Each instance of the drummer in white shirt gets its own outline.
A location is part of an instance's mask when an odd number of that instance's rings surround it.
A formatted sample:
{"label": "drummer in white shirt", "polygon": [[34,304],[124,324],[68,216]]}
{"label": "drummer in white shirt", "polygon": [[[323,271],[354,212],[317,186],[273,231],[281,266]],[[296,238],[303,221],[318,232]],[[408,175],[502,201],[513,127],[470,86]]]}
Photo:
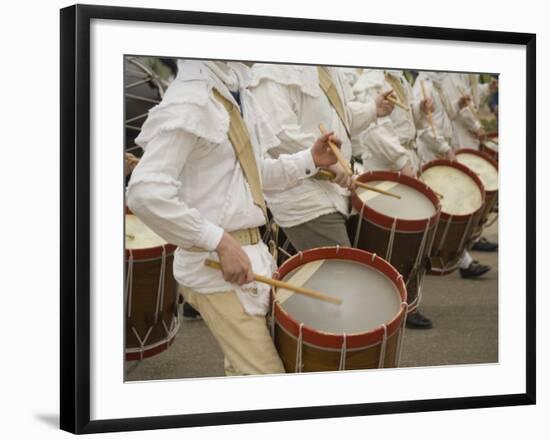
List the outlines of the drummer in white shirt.
{"label": "drummer in white shirt", "polygon": [[[279,144],[250,92],[246,90],[249,79],[249,68],[241,63],[178,61],[179,72],[160,104],[151,110],[136,143],[144,149],[144,154],[132,175],[127,192],[127,206],[148,226],[167,241],[177,245],[174,262],[174,276],[182,287],[185,299],[198,310],[220,345],[225,355],[225,370],[228,375],[283,373],[284,369],[268,331],[265,320],[269,299],[269,287],[253,282],[253,273],[271,276],[275,268],[274,261],[259,235],[258,227],[265,224],[266,212],[261,189],[285,191],[317,173],[318,167],[332,166],[337,160],[326,143],[332,133],[314,138],[308,147],[293,155],[281,155],[277,160],[265,157],[265,151]],[[208,258],[221,261],[222,272],[206,267],[203,262]],[[342,142],[335,136],[331,137],[338,146]],[[239,136],[230,138],[236,128]]]}
{"label": "drummer in white shirt", "polygon": [[[432,81],[435,85],[434,90],[439,96],[448,119],[452,127],[452,137],[450,141],[453,150],[464,148],[479,150],[480,142],[485,136],[479,117],[479,109],[483,101],[492,93],[497,90],[498,84],[497,80],[493,78],[489,83],[479,84],[479,75],[474,73],[431,73]],[[489,271],[491,267],[475,262],[469,253],[465,252],[460,264],[460,274],[465,278],[479,277]],[[498,250],[498,244],[493,243],[482,237],[473,245],[472,250],[491,252]]]}
{"label": "drummer in white shirt", "polygon": [[[329,130],[333,131],[342,141],[342,155],[347,162],[351,157],[351,137],[363,131],[379,117],[388,115],[394,107],[383,95],[364,103],[353,102],[349,81],[341,69],[329,67],[263,64],[255,64],[253,68],[253,79],[250,89],[264,110],[270,117],[270,122],[280,141],[278,145],[269,148],[268,152],[272,157],[309,149],[318,135],[321,122]],[[298,251],[325,246],[351,246],[346,227],[346,221],[349,214],[349,190],[341,188],[351,184],[351,179],[340,164],[335,164],[329,169],[337,175],[333,181],[317,179],[302,180],[296,187],[287,191],[266,190],[266,198],[276,223],[282,227],[289,240]]]}
{"label": "drummer in white shirt", "polygon": [[[427,125],[426,114],[434,109],[431,97],[426,99],[415,97],[411,86],[401,70],[364,69],[355,83],[353,90],[356,99],[360,102],[365,102],[383,92],[390,90],[394,90],[394,96],[405,108],[397,106],[389,116],[380,119],[352,140],[353,154],[360,159],[364,170],[387,170],[399,172],[415,179],[419,171],[420,162],[416,150],[416,141],[417,127],[421,128]],[[428,329],[432,327],[432,321],[420,313],[418,309],[407,316],[407,327],[415,329]],[[413,303],[417,299],[419,286],[414,282],[408,289],[408,302]]]}
{"label": "drummer in white shirt", "polygon": [[[433,109],[432,118],[435,130],[428,125],[419,130],[417,137],[419,156],[423,164],[438,158],[446,158],[454,161],[454,150],[458,148],[457,144],[458,138],[468,142],[469,147],[479,150],[479,139],[464,127],[468,126],[480,133],[481,125],[474,117],[472,109],[468,108],[470,98],[461,94],[462,87],[457,85],[462,82],[462,74],[438,72],[420,72],[415,82],[414,87],[415,97],[423,96],[422,84],[426,93],[433,101]],[[489,271],[492,267],[480,263],[472,258],[469,252],[465,251],[460,261],[459,268],[460,273],[463,278],[473,278],[481,276]]]}

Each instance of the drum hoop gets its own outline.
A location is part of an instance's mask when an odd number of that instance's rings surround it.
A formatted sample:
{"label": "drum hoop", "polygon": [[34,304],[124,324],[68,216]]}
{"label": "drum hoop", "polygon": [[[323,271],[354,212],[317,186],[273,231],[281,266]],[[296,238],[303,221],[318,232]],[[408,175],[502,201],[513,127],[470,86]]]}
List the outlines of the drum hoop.
{"label": "drum hoop", "polygon": [[[396,288],[401,300],[401,304],[399,310],[390,321],[385,323],[388,336],[393,335],[399,327],[406,314],[406,309],[401,305],[407,301],[407,291],[401,274],[388,262],[374,254],[360,249],[345,247],[321,247],[297,253],[282,264],[275,276],[285,275],[289,272],[305,263],[323,259],[336,259],[357,262],[375,269],[384,275]],[[303,341],[313,345],[337,349],[341,349],[345,334],[333,333],[319,330],[298,322],[293,316],[286,312],[278,301],[274,299],[274,293],[272,289],[271,297],[273,301],[273,316],[278,324],[284,327],[297,339],[300,326],[302,326]],[[348,349],[358,348],[367,345],[372,345],[382,340],[384,331],[383,324],[368,331],[346,334],[347,344]]]}
{"label": "drum hoop", "polygon": [[483,184],[478,176],[472,171],[464,165],[455,161],[443,159],[437,159],[427,163],[422,167],[421,176],[426,170],[436,166],[446,166],[455,168],[463,172],[473,179],[481,192],[481,204],[479,208],[469,214],[453,215],[447,213],[441,210],[441,219],[447,219],[450,217],[457,222],[468,221],[469,217],[477,215],[484,207],[486,199],[486,192]]}
{"label": "drum hoop", "polygon": [[[332,352],[342,352],[342,346],[336,347],[328,347],[324,345],[319,345],[306,341],[302,340],[302,344],[309,347],[316,348],[320,350]],[[374,347],[379,345],[383,342],[383,338],[371,344],[358,346],[352,348],[346,347],[346,352],[355,352],[360,351]],[[277,321],[276,320],[275,325],[286,334],[293,339],[297,341],[299,338]],[[346,337],[349,341],[349,337],[352,337],[363,333],[346,333]],[[399,327],[392,333],[387,335],[388,338],[394,335],[400,328]]]}
{"label": "drum hoop", "polygon": [[[395,172],[387,171],[369,171],[360,175],[357,180],[364,183],[374,180],[378,180],[391,181],[408,186],[416,190],[429,199],[435,209],[435,213],[431,217],[413,220],[397,218],[396,227],[396,231],[420,232],[424,230],[428,221],[431,224],[435,224],[439,213],[441,209],[441,204],[437,196],[429,186],[418,180]],[[370,207],[361,200],[357,194],[356,190],[352,190],[351,195],[352,206],[359,212],[363,211],[363,217],[369,220],[373,223],[391,229],[395,218],[384,214]]]}
{"label": "drum hoop", "polygon": [[162,352],[168,348],[173,342],[182,323],[174,316],[171,321],[177,320],[175,325],[173,329],[168,333],[166,337],[161,340],[157,342],[145,345],[142,347],[125,348],[125,357],[126,361],[133,361],[142,359],[150,357]]}
{"label": "drum hoop", "polygon": [[[499,175],[498,163],[491,157],[485,152],[472,149],[468,148],[461,148],[455,152],[455,156],[466,153],[467,154],[475,155],[485,160],[494,167]],[[484,187],[486,194],[490,194],[498,192],[498,188],[493,190],[489,190]]]}

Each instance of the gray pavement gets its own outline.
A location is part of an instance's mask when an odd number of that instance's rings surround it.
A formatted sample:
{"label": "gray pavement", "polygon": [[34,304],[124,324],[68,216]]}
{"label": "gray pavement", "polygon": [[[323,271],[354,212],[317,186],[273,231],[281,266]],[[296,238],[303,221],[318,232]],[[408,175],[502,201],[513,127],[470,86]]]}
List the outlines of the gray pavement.
{"label": "gray pavement", "polygon": [[[427,276],[424,282],[422,302],[420,308],[421,312],[434,321],[434,327],[429,330],[406,330],[400,366],[405,367],[489,363],[498,362],[498,253],[487,253],[471,252],[474,258],[493,267],[491,271],[478,280],[466,280],[461,278],[458,272],[445,276]],[[173,344],[168,350],[154,357],[138,362],[125,362],[125,376],[127,381],[223,376],[223,355],[209,331],[201,320],[189,321],[184,320]],[[496,224],[485,232],[485,236],[492,241],[498,241],[498,233]]]}

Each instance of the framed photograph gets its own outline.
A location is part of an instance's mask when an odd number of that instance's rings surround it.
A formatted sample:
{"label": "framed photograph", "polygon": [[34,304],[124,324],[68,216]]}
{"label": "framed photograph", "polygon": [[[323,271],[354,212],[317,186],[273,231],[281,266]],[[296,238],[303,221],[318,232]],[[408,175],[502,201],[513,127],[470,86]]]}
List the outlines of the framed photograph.
{"label": "framed photograph", "polygon": [[536,39],[534,34],[166,10],[75,5],[61,11],[61,428],[75,434],[535,404],[535,240]]}

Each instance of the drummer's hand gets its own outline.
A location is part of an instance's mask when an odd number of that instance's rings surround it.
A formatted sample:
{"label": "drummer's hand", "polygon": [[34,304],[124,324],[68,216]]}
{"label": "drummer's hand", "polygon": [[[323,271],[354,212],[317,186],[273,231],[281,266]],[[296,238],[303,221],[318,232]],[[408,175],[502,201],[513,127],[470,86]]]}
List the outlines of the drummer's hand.
{"label": "drummer's hand", "polygon": [[469,95],[464,95],[459,98],[458,103],[459,108],[462,109],[466,107],[470,104],[471,98]]}
{"label": "drummer's hand", "polygon": [[336,163],[328,168],[336,175],[332,181],[342,187],[347,189],[351,189],[352,181],[351,177],[343,168],[340,163]]}
{"label": "drummer's hand", "polygon": [[444,156],[444,158],[448,160],[453,161],[456,159],[454,152],[452,149],[449,149],[447,153]]}
{"label": "drummer's hand", "polygon": [[481,141],[485,140],[485,139],[487,136],[487,134],[483,128],[480,128],[476,133],[477,138]]}
{"label": "drummer's hand", "polygon": [[252,282],[254,279],[250,260],[238,242],[232,236],[225,232],[221,240],[216,249],[221,264],[223,277],[227,282],[234,283],[241,285]]}
{"label": "drummer's hand", "polygon": [[375,99],[376,107],[377,117],[382,117],[387,116],[392,113],[394,106],[392,102],[387,99],[388,96],[393,93],[393,89],[389,90],[389,91],[378,94]]}
{"label": "drummer's hand", "polygon": [[400,169],[399,172],[404,175],[412,178],[416,178],[416,172],[415,172],[413,167],[410,162],[406,162],[408,163]]}
{"label": "drummer's hand", "polygon": [[425,99],[423,99],[420,103],[420,107],[422,111],[424,114],[428,114],[433,113],[434,109],[434,103],[433,98],[429,97]]}
{"label": "drummer's hand", "polygon": [[316,141],[311,150],[312,156],[316,167],[320,168],[325,167],[325,168],[337,163],[337,158],[336,156],[328,144],[329,138],[332,142],[332,143],[340,149],[342,143],[340,139],[331,132],[327,132],[327,133],[319,137]]}

